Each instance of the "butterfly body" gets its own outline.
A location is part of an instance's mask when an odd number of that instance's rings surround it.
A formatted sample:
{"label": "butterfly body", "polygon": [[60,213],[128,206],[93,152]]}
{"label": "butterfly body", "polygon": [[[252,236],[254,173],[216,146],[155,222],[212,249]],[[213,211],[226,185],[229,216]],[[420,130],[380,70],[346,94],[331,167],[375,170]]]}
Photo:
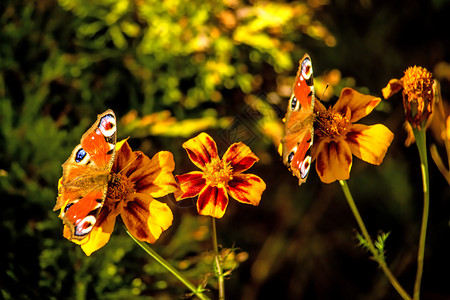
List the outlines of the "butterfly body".
{"label": "butterfly body", "polygon": [[281,141],[281,153],[284,164],[289,167],[293,174],[299,178],[299,185],[305,182],[308,175],[311,163],[311,156],[310,151],[313,144],[315,115],[314,112],[314,104],[315,100],[313,78],[313,72],[311,60],[307,53],[299,62],[299,67],[293,87],[293,92],[289,101],[285,119],[285,134]]}
{"label": "butterfly body", "polygon": [[110,174],[115,155],[116,133],[116,118],[112,110],[108,110],[98,116],[97,120],[91,128],[82,136],[80,144],[76,146],[69,157],[63,165],[63,176],[60,182],[57,203],[53,210],[61,209],[60,217],[69,229],[71,234],[71,239],[80,240],[84,239],[90,232],[95,224],[100,210],[104,203],[110,179]]}

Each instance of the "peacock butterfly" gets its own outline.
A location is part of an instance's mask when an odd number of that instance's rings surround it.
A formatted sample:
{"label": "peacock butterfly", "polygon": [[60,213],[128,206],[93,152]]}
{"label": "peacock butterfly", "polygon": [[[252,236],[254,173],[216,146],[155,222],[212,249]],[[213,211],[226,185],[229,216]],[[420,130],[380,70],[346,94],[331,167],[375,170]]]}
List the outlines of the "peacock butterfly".
{"label": "peacock butterfly", "polygon": [[293,92],[288,103],[285,119],[285,131],[284,136],[281,141],[281,153],[284,164],[290,169],[293,175],[299,177],[299,186],[306,181],[311,165],[311,156],[310,152],[313,144],[314,130],[314,118],[315,120],[314,107],[315,97],[313,79],[313,71],[311,59],[307,53],[299,62],[299,66],[293,88]]}
{"label": "peacock butterfly", "polygon": [[71,234],[70,240],[82,240],[90,233],[96,222],[100,211],[105,201],[111,171],[115,156],[116,134],[116,118],[113,110],[108,110],[98,116],[96,121],[90,129],[82,136],[80,144],[75,147],[69,157],[62,166],[63,170],[63,175],[59,186],[57,202],[54,208],[55,211],[61,209],[60,217],[69,229]]}

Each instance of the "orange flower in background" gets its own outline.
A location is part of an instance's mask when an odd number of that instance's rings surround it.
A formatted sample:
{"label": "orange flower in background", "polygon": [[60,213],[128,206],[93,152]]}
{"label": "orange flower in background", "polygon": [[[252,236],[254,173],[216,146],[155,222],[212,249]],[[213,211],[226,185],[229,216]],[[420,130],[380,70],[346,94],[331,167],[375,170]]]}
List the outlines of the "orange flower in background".
{"label": "orange flower in background", "polygon": [[319,101],[316,102],[315,111],[316,114],[314,126],[314,141],[312,151],[313,159],[316,159],[316,170],[322,182],[329,183],[338,180],[345,180],[349,178],[350,171],[352,164],[352,155],[354,155],[362,160],[375,165],[379,165],[383,160],[388,148],[393,140],[393,133],[385,126],[381,124],[371,125],[353,124],[366,116],[377,106],[381,99],[370,95],[364,95],[350,88],[344,88],[341,93],[340,97],[334,106],[327,110]]}
{"label": "orange flower in background", "polygon": [[189,140],[183,144],[183,148],[185,148],[190,159],[202,171],[195,171],[185,174],[176,176],[179,183],[180,189],[176,194],[177,201],[191,197],[199,196],[197,202],[197,209],[199,214],[211,216],[217,218],[221,218],[224,214],[228,204],[228,195],[240,202],[257,206],[260,202],[262,193],[266,187],[264,181],[259,177],[255,175],[242,173],[250,168],[253,164],[259,160],[257,156],[250,150],[250,148],[241,142],[232,144],[227,150],[222,159],[219,158],[216,143],[207,133],[200,133],[198,136]]}
{"label": "orange flower in background", "polygon": [[[132,151],[126,140],[116,144],[116,154],[111,173],[105,200],[92,231],[82,240],[73,239],[69,227],[64,224],[64,237],[81,246],[82,250],[88,255],[104,246],[109,240],[114,228],[116,218],[119,214],[129,232],[139,240],[151,243],[155,242],[164,230],[171,226],[173,218],[170,208],[166,204],[153,199],[157,197],[162,197],[177,190],[177,184],[172,173],[175,166],[172,153],[165,151],[158,152],[151,159],[141,152]],[[61,211],[65,208],[63,204]]]}
{"label": "orange flower in background", "polygon": [[406,121],[410,123],[413,128],[418,128],[419,130],[425,126],[428,120],[432,116],[435,99],[435,82],[432,77],[432,73],[423,67],[413,66],[415,67],[410,67],[404,72],[404,76],[400,79],[391,79],[386,87],[382,91],[385,100],[401,90],[402,90],[403,102],[405,113]]}

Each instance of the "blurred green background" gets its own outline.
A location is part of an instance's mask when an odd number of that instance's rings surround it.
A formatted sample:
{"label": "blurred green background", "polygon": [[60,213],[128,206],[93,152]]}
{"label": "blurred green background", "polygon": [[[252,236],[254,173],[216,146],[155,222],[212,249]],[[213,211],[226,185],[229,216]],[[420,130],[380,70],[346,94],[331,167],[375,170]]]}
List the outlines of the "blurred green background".
{"label": "blurred green background", "polygon": [[[450,36],[448,32],[450,1],[440,0],[427,1],[315,0],[295,2],[281,0],[277,2],[229,0],[222,1],[70,0],[3,0],[0,4],[0,288],[2,299],[180,299],[187,290],[135,245],[118,223],[110,243],[87,258],[79,247],[62,237],[62,222],[53,211],[62,164],[99,113],[111,107],[119,118],[118,134],[121,139],[130,136],[130,145],[150,156],[163,149],[174,153],[177,175],[196,169],[181,148],[182,143],[200,131],[207,131],[217,142],[222,154],[232,142],[243,141],[262,159],[249,171],[262,177],[268,185],[259,207],[250,207],[231,200],[224,218],[218,221],[219,241],[223,248],[234,248],[227,269],[233,269],[226,284],[227,299],[400,299],[377,266],[358,245],[355,235],[356,223],[337,183],[322,184],[313,170],[306,184],[299,186],[278,156],[275,145],[280,136],[280,126],[300,58],[308,51],[313,61],[317,95],[325,101],[335,101],[343,86],[351,86],[363,92],[381,96],[381,90],[391,78],[401,78],[407,66],[418,65],[426,67],[441,81],[444,101],[450,94]],[[390,231],[386,255],[388,263],[406,289],[411,293],[415,276],[415,262],[422,209],[421,177],[417,148],[404,146],[403,114],[400,95],[382,103],[377,110],[361,122],[367,124],[383,123],[394,132],[395,138],[382,165],[375,167],[354,159],[349,185],[371,235]],[[198,216],[192,199],[175,204],[172,198],[166,198],[174,213],[174,223],[152,247],[195,283],[208,282],[209,296],[216,297],[208,218]],[[421,299],[450,299],[450,252],[449,237],[450,188],[430,158],[431,206]],[[446,157],[442,141],[430,131],[428,142],[436,144],[441,155]]]}

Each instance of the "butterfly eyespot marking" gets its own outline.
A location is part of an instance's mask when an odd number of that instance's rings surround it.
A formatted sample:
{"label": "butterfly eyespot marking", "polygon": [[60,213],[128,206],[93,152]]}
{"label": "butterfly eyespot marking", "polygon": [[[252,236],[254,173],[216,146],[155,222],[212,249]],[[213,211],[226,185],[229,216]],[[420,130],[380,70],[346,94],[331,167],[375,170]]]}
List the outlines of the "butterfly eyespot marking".
{"label": "butterfly eyespot marking", "polygon": [[307,176],[309,172],[311,164],[311,156],[307,156],[300,165],[300,175],[301,179],[305,179]]}
{"label": "butterfly eyespot marking", "polygon": [[101,134],[106,137],[110,137],[114,135],[116,132],[116,122],[115,117],[111,114],[107,114],[101,118],[98,126],[98,130],[100,130]]}
{"label": "butterfly eyespot marking", "polygon": [[287,162],[290,164],[291,163],[293,158],[295,154],[295,153],[293,150],[288,156]]}
{"label": "butterfly eyespot marking", "polygon": [[80,237],[84,236],[91,232],[91,231],[93,227],[96,222],[96,218],[92,215],[89,215],[84,218],[85,219],[79,220],[77,221],[74,230],[74,235]]}
{"label": "butterfly eyespot marking", "polygon": [[75,157],[75,161],[78,163],[82,162],[84,158],[85,158],[87,154],[85,150],[82,148],[80,148],[76,153]]}
{"label": "butterfly eyespot marking", "polygon": [[76,203],[74,202],[70,203],[69,203],[65,206],[64,211],[65,214],[69,208]]}
{"label": "butterfly eyespot marking", "polygon": [[301,74],[304,79],[307,80],[311,78],[313,72],[312,67],[311,60],[307,57],[302,61],[301,68]]}
{"label": "butterfly eyespot marking", "polygon": [[292,111],[297,111],[299,109],[300,103],[297,98],[293,95],[290,101],[290,107]]}

